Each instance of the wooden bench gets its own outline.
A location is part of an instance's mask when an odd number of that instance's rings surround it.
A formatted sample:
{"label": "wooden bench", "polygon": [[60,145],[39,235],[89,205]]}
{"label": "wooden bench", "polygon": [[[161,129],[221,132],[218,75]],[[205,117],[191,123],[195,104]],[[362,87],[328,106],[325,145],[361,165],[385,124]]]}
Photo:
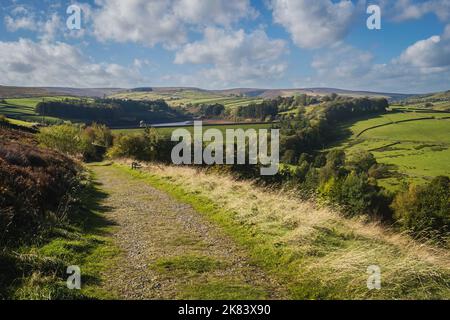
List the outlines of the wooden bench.
{"label": "wooden bench", "polygon": [[142,168],[142,165],[140,163],[136,162],[132,162],[131,166],[132,170],[136,170]]}

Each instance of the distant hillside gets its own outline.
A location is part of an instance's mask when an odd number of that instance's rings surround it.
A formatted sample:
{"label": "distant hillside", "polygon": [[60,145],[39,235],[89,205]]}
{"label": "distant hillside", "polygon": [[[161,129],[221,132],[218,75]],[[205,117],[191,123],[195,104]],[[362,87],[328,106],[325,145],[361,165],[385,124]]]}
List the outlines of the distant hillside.
{"label": "distant hillside", "polygon": [[99,97],[108,96],[113,94],[125,90],[120,88],[79,88],[57,87],[24,87],[4,86],[0,86],[0,98],[19,98],[26,97],[49,96],[55,96],[57,95],[62,96],[91,97]]}
{"label": "distant hillside", "polygon": [[[228,97],[233,96],[253,98],[273,98],[279,96],[286,97],[301,94],[316,96],[328,95],[334,93],[345,96],[360,97],[383,97],[393,101],[404,100],[420,96],[418,95],[408,94],[345,90],[336,88],[305,88],[283,89],[242,88],[238,88],[221,90],[209,90],[192,87],[141,87],[128,89],[122,88],[79,88],[57,87],[24,87],[0,86],[0,98],[9,97],[22,97],[45,96],[59,95],[93,97],[99,97],[117,95],[133,99],[133,94],[151,93],[163,95],[174,95],[181,94],[186,92],[195,93],[205,96],[211,95],[216,97],[219,96]],[[446,93],[438,93],[437,95],[445,94],[450,95],[448,92]]]}
{"label": "distant hillside", "polygon": [[273,98],[281,95],[282,97],[303,94],[315,96],[322,96],[334,93],[344,96],[361,97],[383,97],[392,100],[401,100],[413,96],[413,95],[393,93],[384,93],[365,91],[355,91],[332,88],[309,88],[287,89],[260,89],[239,88],[235,89],[213,91],[216,93],[240,95],[251,97]]}
{"label": "distant hillside", "polygon": [[450,101],[450,90],[446,91],[421,95],[416,95],[407,99],[407,101],[412,102],[433,102],[446,101]]}
{"label": "distant hillside", "polygon": [[399,101],[401,105],[406,106],[409,108],[413,108],[426,109],[449,112],[450,110],[450,90],[446,91],[413,96],[403,100]]}
{"label": "distant hillside", "polygon": [[415,96],[410,94],[389,93],[385,93],[366,91],[355,91],[332,88],[309,88],[287,89],[272,89],[250,88],[237,88],[221,90],[208,90],[192,87],[154,87],[152,88],[137,88],[128,90],[120,93],[147,92],[152,92],[160,94],[170,94],[174,95],[185,92],[197,93],[206,95],[225,96],[223,97],[232,96],[268,99],[280,96],[284,97],[302,94],[313,96],[322,96],[334,93],[345,96],[358,97],[381,97],[386,98],[392,101],[396,101]]}

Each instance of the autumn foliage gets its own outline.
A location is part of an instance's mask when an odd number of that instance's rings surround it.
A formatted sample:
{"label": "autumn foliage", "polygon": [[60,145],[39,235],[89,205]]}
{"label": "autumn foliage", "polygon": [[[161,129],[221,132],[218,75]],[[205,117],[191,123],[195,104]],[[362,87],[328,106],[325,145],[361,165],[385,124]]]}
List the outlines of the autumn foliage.
{"label": "autumn foliage", "polygon": [[78,165],[71,159],[57,152],[39,147],[32,135],[13,130],[0,129],[0,246],[12,243],[18,243],[37,236],[44,229],[59,220],[64,219],[66,213],[65,206],[69,201],[69,191],[77,185]]}

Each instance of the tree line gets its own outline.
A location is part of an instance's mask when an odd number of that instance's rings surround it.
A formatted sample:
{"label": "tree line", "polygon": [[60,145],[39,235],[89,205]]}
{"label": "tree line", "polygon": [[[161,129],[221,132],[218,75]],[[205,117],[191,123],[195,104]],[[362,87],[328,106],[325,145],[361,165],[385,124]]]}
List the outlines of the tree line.
{"label": "tree line", "polygon": [[281,155],[285,162],[291,164],[296,164],[299,158],[302,153],[313,153],[321,150],[344,134],[337,124],[367,115],[382,114],[386,112],[389,105],[386,99],[352,98],[342,98],[324,103],[306,112],[305,107],[299,107],[296,113],[281,117],[279,127],[281,131]]}
{"label": "tree line", "polygon": [[140,121],[150,122],[169,121],[186,117],[181,112],[170,107],[164,100],[144,101],[137,101],[113,99],[79,100],[67,100],[60,101],[46,101],[38,103],[36,107],[36,111],[39,115],[56,117],[71,120],[82,120],[86,122],[97,122],[111,125],[130,124],[136,125]]}

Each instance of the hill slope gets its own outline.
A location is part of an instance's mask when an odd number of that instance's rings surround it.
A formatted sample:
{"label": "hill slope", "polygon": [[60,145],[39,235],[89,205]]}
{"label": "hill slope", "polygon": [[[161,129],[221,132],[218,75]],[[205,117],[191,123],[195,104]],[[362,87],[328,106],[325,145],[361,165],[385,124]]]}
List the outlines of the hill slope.
{"label": "hill slope", "polygon": [[99,97],[115,95],[126,96],[132,99],[135,94],[138,98],[144,94],[165,96],[170,95],[183,97],[187,93],[200,95],[206,97],[225,97],[236,96],[252,98],[273,98],[279,96],[291,96],[300,94],[304,94],[316,96],[328,95],[334,93],[345,96],[362,97],[366,96],[371,97],[384,97],[393,100],[399,100],[414,96],[405,94],[346,90],[334,88],[298,88],[276,89],[254,88],[238,88],[222,90],[209,90],[192,87],[145,87],[128,89],[120,88],[80,88],[58,87],[26,87],[0,86],[0,97],[29,97],[42,96],[63,95],[72,96]]}
{"label": "hill slope", "polygon": [[[187,203],[205,218],[223,230],[227,235],[248,252],[252,264],[258,267],[288,290],[288,297],[292,299],[369,299],[450,298],[450,258],[447,251],[420,244],[405,236],[391,233],[386,229],[376,225],[342,217],[337,213],[325,208],[317,208],[311,203],[300,201],[296,196],[285,191],[271,191],[258,187],[247,181],[238,181],[226,176],[202,172],[192,168],[160,166],[149,166],[141,172],[133,171],[122,165],[102,168],[114,176],[126,173],[134,178],[133,183],[145,183],[170,194],[176,202]],[[367,290],[367,268],[374,265],[381,267],[382,290]],[[192,282],[181,285],[181,289],[200,293],[214,289],[215,281],[202,283]],[[208,248],[199,252],[208,253]]]}
{"label": "hill slope", "polygon": [[110,95],[125,89],[113,88],[79,88],[57,87],[25,87],[3,86],[0,85],[0,98],[12,98],[31,97],[54,96],[65,96],[88,97],[102,97],[105,95]]}

